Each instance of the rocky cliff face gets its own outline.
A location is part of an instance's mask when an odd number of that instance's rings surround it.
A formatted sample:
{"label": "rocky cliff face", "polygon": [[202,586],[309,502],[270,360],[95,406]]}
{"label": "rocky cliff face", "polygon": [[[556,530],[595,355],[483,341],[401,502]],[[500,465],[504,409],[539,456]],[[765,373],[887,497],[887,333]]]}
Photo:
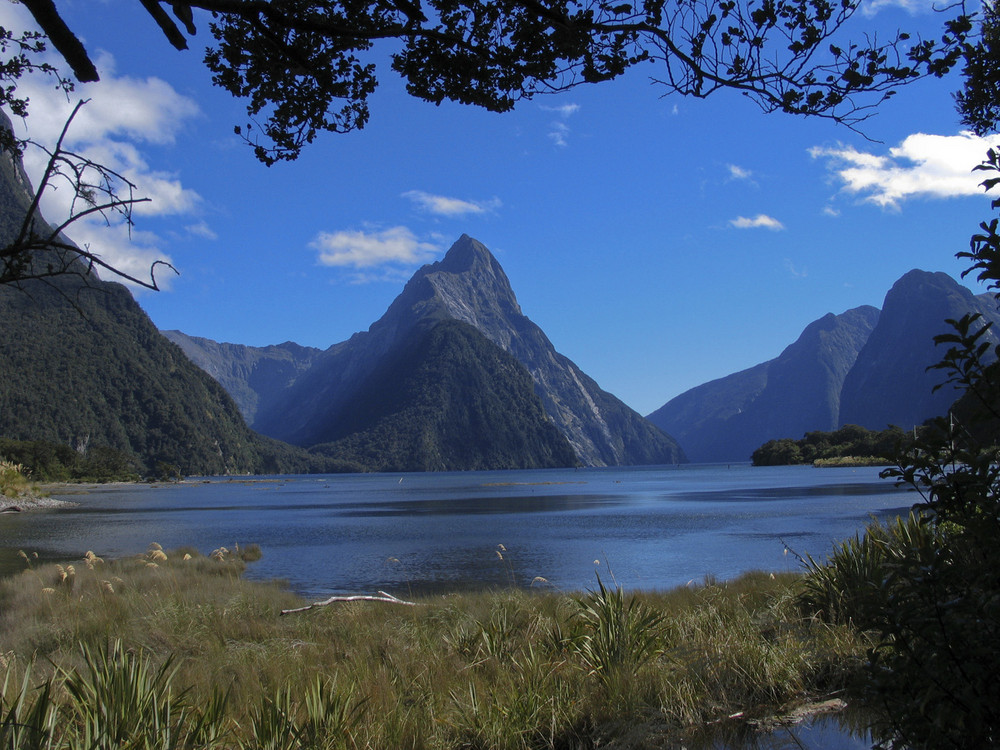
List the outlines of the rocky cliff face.
{"label": "rocky cliff face", "polygon": [[417,326],[445,319],[468,324],[496,346],[514,356],[528,372],[548,416],[573,447],[579,461],[590,466],[671,463],[685,460],[675,441],[599,387],[572,362],[557,352],[540,328],[523,315],[503,269],[489,251],[477,241],[465,235],[457,241],[442,260],[419,269],[383,316],[367,330],[323,352],[288,390],[269,403],[261,399],[254,427],[264,433],[302,446],[329,442],[358,388],[390,354],[404,345]]}
{"label": "rocky cliff face", "polygon": [[[1000,322],[1000,315],[992,295],[977,296],[945,274],[913,270],[898,280],[886,295],[878,325],[873,331],[844,382],[840,415],[841,424],[857,424],[872,429],[884,429],[890,424],[909,429],[931,417],[944,415],[959,394],[950,387],[932,390],[946,378],[942,372],[926,369],[940,360],[945,350],[934,345],[933,336],[952,331],[945,321],[959,318],[968,313],[981,313],[987,321]],[[994,344],[998,341],[992,330],[988,335]]]}
{"label": "rocky cliff face", "polygon": [[217,342],[203,338],[189,336],[179,331],[170,330],[161,332],[166,338],[179,346],[193,363],[209,374],[225,388],[237,403],[245,420],[252,426],[261,402],[270,403],[278,399],[282,393],[290,387],[302,373],[309,369],[322,351],[290,342],[263,347],[257,347]]}
{"label": "rocky cliff face", "polygon": [[776,358],[749,369],[700,386],[673,399],[648,417],[654,423],[677,437],[691,461],[698,462],[725,461],[746,461],[754,449],[773,437],[800,436],[810,430],[831,430],[838,426],[840,395],[844,380],[879,318],[877,308],[865,306],[837,315],[829,314],[807,326],[799,338]]}
{"label": "rocky cliff face", "polygon": [[312,453],[353,462],[375,471],[426,471],[549,468],[576,466],[577,460],[571,445],[546,415],[527,372],[513,356],[496,346],[470,325],[453,319],[420,322],[403,343],[387,354],[364,381],[325,432],[329,442],[311,446]]}
{"label": "rocky cliff face", "polygon": [[677,437],[692,462],[747,461],[752,451],[770,439],[801,438],[807,431],[829,431],[851,423],[879,431],[891,425],[909,428],[946,412],[957,394],[951,388],[932,389],[945,378],[940,371],[927,371],[945,352],[934,345],[933,336],[950,331],[944,320],[978,312],[988,321],[1000,322],[995,300],[991,295],[976,296],[945,274],[913,270],[902,277],[887,294],[881,311],[864,306],[838,316],[828,315],[807,326],[800,338],[777,358],[750,369],[701,385],[675,398],[648,416],[650,420]]}

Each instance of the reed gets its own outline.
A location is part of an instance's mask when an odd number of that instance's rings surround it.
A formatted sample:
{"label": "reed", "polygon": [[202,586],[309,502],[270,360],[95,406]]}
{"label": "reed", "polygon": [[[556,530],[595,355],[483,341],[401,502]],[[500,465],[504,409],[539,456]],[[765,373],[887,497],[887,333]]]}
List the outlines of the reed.
{"label": "reed", "polygon": [[28,492],[30,487],[26,468],[20,464],[5,460],[0,460],[0,497],[11,499],[16,498]]}
{"label": "reed", "polygon": [[[514,589],[424,598],[416,608],[357,601],[280,618],[277,613],[301,602],[278,585],[246,582],[241,576],[245,564],[235,549],[204,557],[191,550],[166,550],[154,569],[146,555],[92,564],[77,563],[71,590],[55,566],[35,564],[20,576],[0,582],[0,637],[15,664],[28,664],[35,653],[37,666],[17,673],[25,688],[5,688],[4,712],[26,717],[34,705],[26,696],[46,696],[35,723],[48,747],[58,750],[100,746],[234,748],[505,748],[595,747],[617,741],[633,748],[666,737],[682,740],[703,725],[742,711],[748,717],[843,687],[868,645],[848,627],[803,617],[796,603],[799,577],[759,575],[661,593],[627,593],[598,579],[596,590],[580,595]],[[34,747],[27,738],[3,747]]]}

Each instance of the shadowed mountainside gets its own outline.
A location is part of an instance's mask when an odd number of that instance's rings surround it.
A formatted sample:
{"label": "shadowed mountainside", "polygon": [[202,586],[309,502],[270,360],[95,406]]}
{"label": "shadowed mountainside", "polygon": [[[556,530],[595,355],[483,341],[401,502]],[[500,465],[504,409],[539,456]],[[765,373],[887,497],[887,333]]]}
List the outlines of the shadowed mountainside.
{"label": "shadowed mountainside", "polygon": [[735,374],[704,384],[682,394],[648,416],[651,421],[677,437],[689,458],[695,462],[746,461],[755,448],[775,436],[800,435],[809,430],[832,430],[838,425],[841,389],[846,376],[879,318],[877,308],[865,306],[837,315],[829,314],[807,326],[799,338],[776,358]]}
{"label": "shadowed mountainside", "polygon": [[[345,440],[345,424],[363,432],[374,425],[360,421],[357,414],[375,414],[380,407],[367,401],[396,398],[394,381],[388,381],[384,393],[374,393],[367,382],[386,367],[389,360],[398,361],[402,350],[411,351],[413,337],[422,337],[430,325],[447,320],[465,324],[502,352],[511,356],[524,368],[548,419],[569,442],[578,461],[589,466],[676,463],[685,459],[674,440],[601,388],[568,359],[557,352],[540,328],[523,315],[503,268],[482,244],[464,234],[441,260],[417,271],[381,318],[369,328],[317,355],[309,368],[297,375],[287,386],[268,390],[245,379],[236,389],[250,387],[259,399],[253,425],[258,431],[298,445],[312,446]],[[216,370],[232,372],[230,363],[216,363]],[[558,450],[546,449],[545,454],[560,455]],[[441,352],[454,352],[462,348],[442,348]],[[459,329],[449,328],[452,336]]]}
{"label": "shadowed mountainside", "polygon": [[798,339],[777,358],[682,393],[648,416],[649,420],[677,437],[692,462],[746,461],[755,448],[772,439],[799,438],[809,431],[830,431],[851,423],[878,431],[894,425],[907,429],[946,412],[957,395],[951,388],[932,389],[945,378],[940,371],[927,371],[945,352],[934,345],[933,336],[951,331],[945,319],[957,319],[967,313],[980,312],[987,321],[1000,322],[1000,314],[991,295],[976,296],[946,274],[912,270],[899,279],[886,295],[881,312],[867,305],[838,315],[829,314],[809,325]]}

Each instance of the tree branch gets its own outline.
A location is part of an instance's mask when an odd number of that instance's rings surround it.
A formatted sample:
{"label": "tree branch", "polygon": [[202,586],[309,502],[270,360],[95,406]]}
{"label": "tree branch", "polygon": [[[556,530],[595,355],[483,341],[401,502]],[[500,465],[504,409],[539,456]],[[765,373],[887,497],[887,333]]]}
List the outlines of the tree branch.
{"label": "tree branch", "polygon": [[310,610],[317,607],[321,607],[336,603],[358,601],[365,601],[378,602],[410,606],[420,606],[416,603],[402,600],[384,591],[379,591],[378,596],[370,595],[333,596],[325,600],[312,603],[312,604],[302,607],[284,610],[279,613],[283,615],[297,613]]}
{"label": "tree branch", "polygon": [[53,0],[21,0],[22,4],[27,8],[53,45],[71,67],[77,79],[81,82],[99,81],[99,75],[95,66],[89,57],[84,46],[59,15]]}

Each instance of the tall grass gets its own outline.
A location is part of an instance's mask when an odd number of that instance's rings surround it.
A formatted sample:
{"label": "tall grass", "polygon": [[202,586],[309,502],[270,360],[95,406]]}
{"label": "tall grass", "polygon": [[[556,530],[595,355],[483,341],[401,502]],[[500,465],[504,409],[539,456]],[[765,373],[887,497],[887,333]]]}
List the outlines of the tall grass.
{"label": "tall grass", "polygon": [[16,498],[28,492],[30,488],[26,469],[20,464],[5,460],[0,459],[0,497],[11,499]]}
{"label": "tall grass", "polygon": [[74,576],[52,565],[36,566],[0,584],[0,641],[8,651],[10,687],[5,687],[4,711],[35,732],[4,735],[4,748],[183,747],[216,748],[486,748],[507,749],[593,747],[617,740],[633,748],[666,736],[680,740],[704,724],[739,713],[749,717],[843,687],[851,667],[868,646],[848,627],[802,618],[796,605],[797,577],[762,575],[664,593],[630,594],[603,584],[583,596],[508,590],[422,599],[416,608],[357,601],[280,618],[279,611],[301,603],[281,586],[247,582],[240,576],[245,562],[232,551],[215,557],[153,548],[146,554],[118,561],[74,563]]}
{"label": "tall grass", "polygon": [[863,629],[876,627],[887,600],[893,593],[889,585],[889,569],[912,550],[931,554],[936,538],[944,532],[936,526],[927,523],[911,511],[906,518],[899,517],[885,524],[873,520],[864,532],[836,545],[827,560],[821,562],[807,556],[806,563],[807,570],[799,600],[805,611],[833,622],[852,623]]}

